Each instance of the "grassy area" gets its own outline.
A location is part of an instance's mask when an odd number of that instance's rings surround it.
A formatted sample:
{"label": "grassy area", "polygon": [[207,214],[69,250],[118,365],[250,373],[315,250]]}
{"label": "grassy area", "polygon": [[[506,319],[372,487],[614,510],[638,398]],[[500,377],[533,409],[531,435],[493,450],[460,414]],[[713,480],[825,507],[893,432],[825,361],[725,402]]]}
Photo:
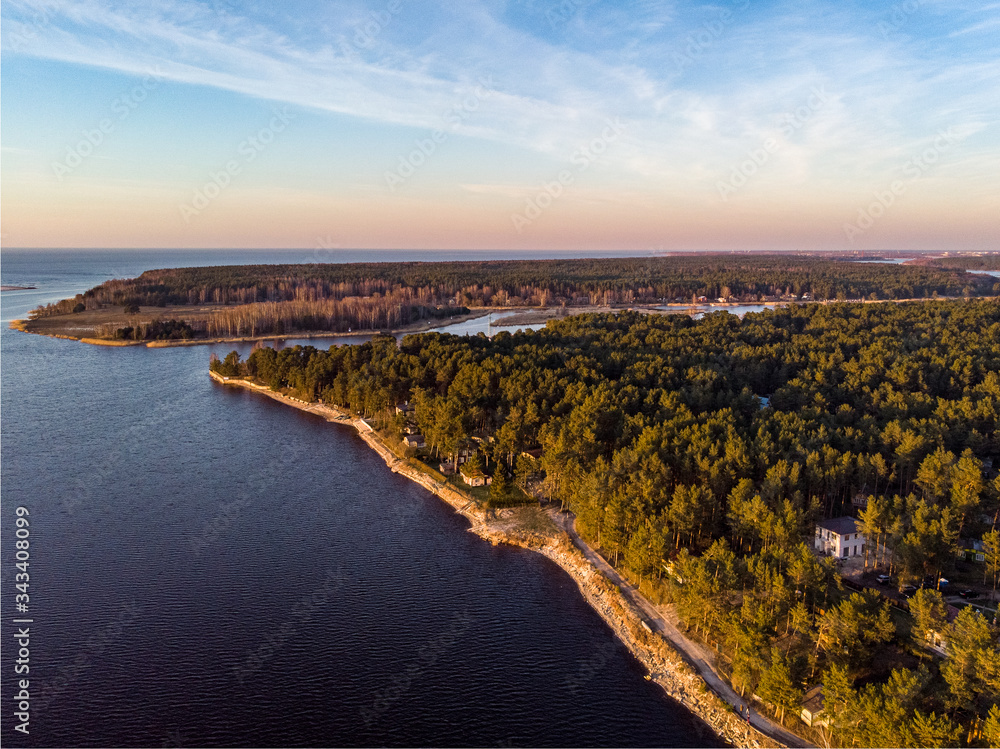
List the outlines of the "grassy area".
{"label": "grassy area", "polygon": [[442,483],[448,483],[448,478],[432,467],[417,458],[409,457],[404,459],[408,464],[427,474],[436,480]]}
{"label": "grassy area", "polygon": [[448,484],[464,494],[468,495],[481,505],[485,504],[489,498],[489,487],[474,487],[467,484],[457,475],[453,475],[446,478]]}
{"label": "grassy area", "polygon": [[206,321],[216,311],[224,308],[219,305],[186,305],[166,307],[141,307],[138,313],[130,314],[124,312],[121,306],[113,306],[76,313],[39,318],[27,321],[23,330],[43,334],[62,334],[77,337],[98,338],[98,330],[108,326],[121,327],[134,326],[139,323],[147,323],[157,319],[183,319],[190,323]]}
{"label": "grassy area", "polygon": [[543,510],[536,506],[525,506],[515,510],[516,516],[520,527],[529,532],[545,536],[552,536],[556,535],[558,529],[548,514]]}
{"label": "grassy area", "polygon": [[[490,501],[490,486],[469,486],[462,478],[460,474],[444,475],[436,467],[441,461],[426,454],[419,453],[414,457],[404,458],[423,471],[437,480],[447,484],[453,488],[475,500],[479,505],[486,506]],[[492,507],[515,507],[533,505],[538,501],[515,486],[510,486],[510,499],[500,505],[492,502]],[[400,450],[404,449],[401,444],[386,436],[386,442],[392,444],[393,451],[401,458]]]}

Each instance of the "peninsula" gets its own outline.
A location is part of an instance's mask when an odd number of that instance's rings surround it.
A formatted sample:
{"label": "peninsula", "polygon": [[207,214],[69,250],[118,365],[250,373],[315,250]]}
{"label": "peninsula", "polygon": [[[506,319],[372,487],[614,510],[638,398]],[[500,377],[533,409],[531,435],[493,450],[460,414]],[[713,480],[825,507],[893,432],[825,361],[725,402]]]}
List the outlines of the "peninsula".
{"label": "peninsula", "polygon": [[[211,364],[212,376],[354,425],[389,464],[457,506],[486,538],[535,548],[569,569],[585,594],[670,694],[696,710],[719,734],[738,744],[759,742],[724,704],[747,708],[773,743],[832,745],[983,745],[1000,742],[1000,648],[996,624],[1000,558],[1000,336],[1000,285],[990,273],[996,257],[953,257],[902,264],[867,264],[798,255],[711,255],[635,259],[220,267],[149,271],[134,279],[109,281],[74,298],[37,309],[18,329],[108,345],[185,345],[193,342],[368,333],[373,339],[357,346],[256,348],[245,362],[235,352]],[[544,330],[470,338],[418,331],[500,308],[551,319]],[[710,302],[786,304],[758,314],[691,317],[667,313]],[[691,681],[671,645],[679,648],[717,692],[707,697]],[[400,342],[378,330],[418,330]]]}
{"label": "peninsula", "polygon": [[[21,331],[113,345],[171,345],[287,337],[328,337],[378,331],[417,332],[495,310],[524,310],[533,320],[590,311],[633,308],[656,314],[689,310],[693,305],[863,300],[867,301],[988,296],[1000,295],[1000,285],[994,277],[965,271],[960,257],[948,258],[948,267],[926,259],[917,264],[864,264],[828,256],[777,254],[702,254],[665,257],[600,259],[221,266],[150,270],[133,279],[112,279],[77,296],[40,307],[12,325]],[[978,266],[996,259],[972,256],[963,260]]]}
{"label": "peninsula", "polygon": [[[1000,301],[971,300],[888,304],[800,305],[739,317],[713,314],[701,320],[625,312],[567,317],[533,333],[499,333],[491,339],[430,333],[321,350],[310,347],[258,348],[243,362],[235,352],[211,365],[214,376],[353,423],[394,469],[405,472],[468,515],[480,535],[536,548],[569,569],[583,563],[564,534],[575,530],[561,510],[574,512],[584,561],[600,564],[620,587],[596,607],[662,684],[683,672],[661,633],[682,650],[697,642],[705,678],[742,708],[747,705],[775,742],[825,745],[990,745],[1000,739],[1000,642],[995,622],[1000,571],[1000,480],[998,476],[1000,407]],[[712,698],[703,703],[686,699],[719,733],[740,744],[763,739],[734,735],[723,704]],[[802,735],[797,739],[760,720],[762,716]]]}

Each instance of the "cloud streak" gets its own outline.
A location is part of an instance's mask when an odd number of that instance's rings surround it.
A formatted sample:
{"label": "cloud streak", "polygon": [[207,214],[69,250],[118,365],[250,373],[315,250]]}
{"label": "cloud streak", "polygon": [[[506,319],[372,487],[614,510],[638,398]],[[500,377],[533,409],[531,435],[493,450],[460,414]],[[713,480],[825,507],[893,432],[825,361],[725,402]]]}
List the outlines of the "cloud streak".
{"label": "cloud streak", "polygon": [[[450,186],[466,194],[519,196],[564,164],[614,117],[628,122],[627,132],[594,163],[594,188],[713,200],[717,184],[746,153],[781,130],[781,125],[817,87],[827,92],[825,106],[784,140],[763,174],[727,205],[809,190],[846,199],[884,183],[905,157],[945,127],[968,130],[962,149],[947,153],[928,181],[982,185],[982,164],[995,164],[1000,146],[1000,64],[984,35],[995,28],[999,6],[920,0],[884,34],[888,10],[807,0],[763,5],[752,0],[724,0],[711,4],[641,2],[626,9],[594,0],[574,2],[475,0],[448,8],[414,0],[373,0],[328,4],[293,0],[280,7],[170,0],[132,3],[94,0],[10,0],[2,5],[4,53],[141,76],[155,69],[167,80],[356,119],[370,125],[373,140],[407,127],[415,138],[442,127],[442,116],[489,77],[492,95],[451,131],[473,157]],[[498,148],[538,167],[494,180]],[[374,160],[399,154],[396,144]]]}

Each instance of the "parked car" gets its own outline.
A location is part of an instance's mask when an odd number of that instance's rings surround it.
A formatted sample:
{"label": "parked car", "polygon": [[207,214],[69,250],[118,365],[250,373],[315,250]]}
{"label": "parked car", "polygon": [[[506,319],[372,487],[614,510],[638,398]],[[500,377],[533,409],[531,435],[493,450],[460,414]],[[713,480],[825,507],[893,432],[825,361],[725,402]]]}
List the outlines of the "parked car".
{"label": "parked car", "polygon": [[963,590],[958,593],[959,596],[965,599],[972,599],[977,598],[981,595],[978,591],[970,590]]}
{"label": "parked car", "polygon": [[881,574],[876,577],[876,582],[881,585],[886,586],[892,581],[889,575]]}
{"label": "parked car", "polygon": [[912,585],[904,585],[899,591],[901,595],[905,598],[909,598],[913,596],[917,591],[916,587]]}

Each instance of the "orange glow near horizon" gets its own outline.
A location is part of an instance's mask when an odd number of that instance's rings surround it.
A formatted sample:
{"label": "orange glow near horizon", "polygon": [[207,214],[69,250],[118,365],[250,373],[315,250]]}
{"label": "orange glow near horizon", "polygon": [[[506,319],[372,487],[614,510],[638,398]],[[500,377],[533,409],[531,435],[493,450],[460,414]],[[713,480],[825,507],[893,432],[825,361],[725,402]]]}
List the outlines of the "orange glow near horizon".
{"label": "orange glow near horizon", "polygon": [[6,191],[3,197],[3,244],[8,247],[138,247],[207,248],[220,247],[329,249],[338,248],[409,249],[617,249],[628,250],[739,249],[770,250],[933,249],[947,243],[951,249],[993,249],[1000,232],[1000,203],[947,200],[915,195],[892,206],[850,241],[844,225],[856,223],[864,206],[843,197],[765,202],[760,197],[720,207],[709,199],[660,198],[650,193],[619,196],[591,191],[562,195],[538,215],[518,224],[514,217],[525,217],[527,200],[457,191],[433,196],[329,195],[267,189],[226,191],[195,215],[183,216],[174,192],[97,186],[87,190],[46,195],[43,190]]}

